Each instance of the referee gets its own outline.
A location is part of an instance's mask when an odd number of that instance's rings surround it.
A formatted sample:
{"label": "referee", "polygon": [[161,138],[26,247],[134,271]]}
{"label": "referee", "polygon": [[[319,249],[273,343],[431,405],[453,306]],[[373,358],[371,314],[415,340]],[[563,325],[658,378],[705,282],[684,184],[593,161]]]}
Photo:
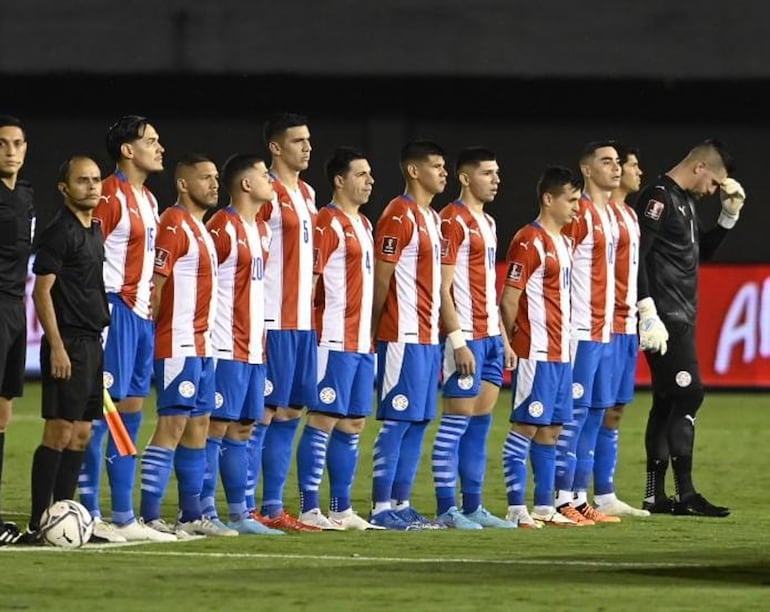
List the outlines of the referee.
{"label": "referee", "polygon": [[[24,300],[27,269],[34,229],[35,213],[31,185],[17,177],[24,163],[27,147],[25,130],[20,120],[12,116],[0,115],[0,482],[2,478],[5,435],[12,413],[12,398],[22,396],[25,368],[26,346],[26,317]],[[0,515],[0,545],[17,533],[14,524],[5,525]]]}
{"label": "referee", "polygon": [[64,197],[64,207],[41,236],[33,269],[36,277],[33,295],[36,309],[44,331],[41,347],[42,416],[45,420],[42,441],[35,451],[32,464],[31,489],[32,510],[28,530],[22,539],[26,543],[37,542],[41,515],[51,502],[74,497],[83,454],[91,433],[91,420],[102,415],[102,383],[103,357],[101,333],[110,320],[102,275],[104,255],[102,233],[99,225],[92,221],[92,212],[101,198],[101,175],[97,164],[88,157],[74,156],[60,167],[58,188]]}
{"label": "referee", "polygon": [[[707,140],[692,148],[684,159],[640,193],[635,205],[641,229],[638,297],[640,346],[644,351],[652,373],[653,399],[646,430],[647,482],[643,508],[654,513],[671,513],[679,515],[722,517],[729,515],[729,508],[713,505],[697,492],[692,482],[692,467],[696,414],[705,396],[696,353],[695,328],[698,263],[710,258],[737,220],[746,195],[739,183],[727,175],[733,171],[733,161],[720,141]],[[696,202],[705,196],[714,194],[719,189],[722,208],[716,227],[702,232],[696,210]],[[674,474],[676,497],[672,500],[665,494],[665,478],[669,460]]]}

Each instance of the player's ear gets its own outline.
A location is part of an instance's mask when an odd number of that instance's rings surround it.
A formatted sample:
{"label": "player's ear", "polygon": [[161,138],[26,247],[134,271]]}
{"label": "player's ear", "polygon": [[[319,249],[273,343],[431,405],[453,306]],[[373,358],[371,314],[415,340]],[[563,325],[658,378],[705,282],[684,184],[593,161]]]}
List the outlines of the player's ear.
{"label": "player's ear", "polygon": [[123,143],[120,148],[121,156],[127,159],[131,159],[134,157],[133,148],[130,143]]}
{"label": "player's ear", "polygon": [[344,185],[344,178],[340,175],[335,175],[334,178],[334,185],[335,189],[341,189]]}
{"label": "player's ear", "polygon": [[251,191],[251,187],[249,179],[245,177],[244,176],[241,180],[239,185],[240,189],[244,192],[249,192]]}
{"label": "player's ear", "polygon": [[62,195],[66,195],[68,190],[67,191],[67,186],[65,182],[60,182],[56,185],[58,190]]}
{"label": "player's ear", "polygon": [[470,181],[469,178],[468,174],[465,172],[459,172],[457,176],[458,180],[461,185],[461,186],[466,187],[468,186]]}
{"label": "player's ear", "polygon": [[280,145],[276,142],[271,140],[268,144],[268,150],[270,151],[271,155],[279,155],[280,153]]}

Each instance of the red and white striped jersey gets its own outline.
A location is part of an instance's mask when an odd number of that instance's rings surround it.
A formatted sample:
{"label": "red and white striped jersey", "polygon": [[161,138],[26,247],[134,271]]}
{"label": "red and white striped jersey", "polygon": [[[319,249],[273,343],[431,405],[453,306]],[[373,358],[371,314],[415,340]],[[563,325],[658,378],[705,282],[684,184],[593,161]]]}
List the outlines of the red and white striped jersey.
{"label": "red and white striped jersey", "polygon": [[577,218],[563,228],[562,233],[571,238],[574,246],[572,277],[572,335],[574,339],[601,342],[609,342],[612,328],[615,296],[614,269],[614,251],[617,238],[617,226],[611,208],[607,208],[606,212],[600,210],[584,193],[579,202],[579,212]]}
{"label": "red and white striped jersey", "polygon": [[375,258],[395,264],[395,268],[376,333],[376,339],[382,341],[427,344],[439,343],[438,334],[440,298],[440,251],[441,247],[440,218],[434,210],[421,207],[408,196],[402,195],[391,200],[378,221],[375,236]]}
{"label": "red and white striped jersey", "polygon": [[189,356],[212,357],[211,332],[216,315],[217,275],[217,257],[215,247],[205,225],[180,206],[176,205],[166,209],[160,217],[154,266],[154,272],[167,278],[162,290],[156,323],[156,338],[155,359]]}
{"label": "red and white striped jersey", "polygon": [[373,249],[372,226],[368,219],[361,213],[354,217],[348,215],[332,203],[320,210],[316,219],[314,246],[314,274],[319,275],[316,285],[315,302],[316,329],[319,336],[319,345],[333,350],[366,353],[371,352],[371,318],[373,294]]}
{"label": "red and white striped jersey", "polygon": [[611,202],[617,223],[618,229],[618,237],[615,255],[615,307],[613,327],[613,333],[628,334],[637,334],[637,285],[639,257],[640,228],[635,210],[624,202]]}
{"label": "red and white striped jersey", "polygon": [[454,201],[440,211],[442,242],[442,264],[455,266],[452,289],[453,298],[461,329],[465,334],[466,340],[477,339],[500,335],[499,317],[496,288],[496,249],[497,245],[496,226],[494,219],[486,213],[477,214],[460,201]]}
{"label": "red and white striped jersey", "polygon": [[312,296],[313,274],[313,243],[314,223],[317,212],[315,204],[315,191],[301,179],[297,190],[290,191],[273,175],[275,195],[272,202],[264,205],[260,210],[258,217],[267,223],[272,233],[269,263],[265,266],[265,324],[267,329],[300,330],[313,330]]}
{"label": "red and white striped jersey", "polygon": [[264,293],[264,269],[270,247],[270,230],[265,222],[257,219],[255,223],[247,223],[234,208],[228,207],[215,213],[206,225],[215,246],[218,265],[217,280],[217,315],[212,332],[212,341],[215,357],[260,365],[265,362]]}
{"label": "red and white striped jersey", "polygon": [[117,171],[102,181],[102,198],[93,213],[95,220],[100,223],[104,237],[105,258],[103,273],[106,292],[118,294],[130,309],[139,316],[146,319],[152,318],[150,301],[152,286],[153,262],[158,221],[158,206],[154,195],[144,185],[140,191],[133,188],[122,173]]}
{"label": "red and white striped jersey", "polygon": [[507,269],[505,284],[514,288],[522,290],[514,330],[511,341],[512,347],[517,356],[525,359],[566,363],[570,361],[571,268],[572,264],[571,244],[567,237],[560,235],[552,236],[540,224],[533,222],[520,229],[510,243],[506,259]]}

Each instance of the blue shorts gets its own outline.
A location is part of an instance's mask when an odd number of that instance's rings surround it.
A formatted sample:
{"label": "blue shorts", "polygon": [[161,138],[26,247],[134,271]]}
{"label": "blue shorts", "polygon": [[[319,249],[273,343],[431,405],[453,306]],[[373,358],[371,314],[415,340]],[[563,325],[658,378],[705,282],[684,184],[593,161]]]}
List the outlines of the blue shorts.
{"label": "blue shorts", "polygon": [[419,344],[398,342],[377,342],[378,365],[377,380],[378,398],[377,419],[416,422],[431,420],[435,417],[441,357],[440,345]]}
{"label": "blue shorts", "polygon": [[630,403],[633,399],[635,387],[635,379],[638,357],[639,340],[637,334],[613,334],[611,340],[613,355],[613,392],[616,405],[625,405]]}
{"label": "blue shorts", "polygon": [[250,423],[259,421],[263,418],[265,403],[264,399],[266,368],[264,364],[253,364],[240,361],[224,359],[216,359],[215,364],[215,398],[214,409],[211,415],[212,419]]}
{"label": "blue shorts", "polygon": [[309,410],[344,417],[365,417],[372,413],[375,379],[373,354],[331,350],[325,347],[318,347],[318,392],[317,403]]}
{"label": "blue shorts", "polygon": [[572,368],[570,363],[538,361],[520,358],[512,377],[512,410],[510,420],[512,422],[536,425],[540,427],[568,423],[573,419],[572,402]]}
{"label": "blue shorts", "polygon": [[146,397],[150,394],[153,370],[154,342],[154,322],[140,317],[129,308],[117,293],[107,293],[110,310],[110,325],[104,329],[104,367],[103,378],[104,386],[114,400],[118,401],[128,397]]}
{"label": "blue shorts", "polygon": [[215,396],[215,371],[213,357],[176,357],[164,359],[155,359],[154,368],[157,391],[157,413],[162,416],[187,415],[194,417],[210,413],[214,410]]}
{"label": "blue shorts", "polygon": [[613,389],[613,353],[611,343],[602,343],[591,341],[579,340],[573,359],[573,374],[572,395],[575,406],[597,409],[605,409],[615,405],[615,399]]}
{"label": "blue shorts", "polygon": [[275,407],[310,407],[315,404],[317,391],[317,338],[315,330],[268,330],[266,344],[267,360],[265,390],[265,405]]}
{"label": "blue shorts", "polygon": [[478,396],[481,390],[482,379],[500,388],[503,380],[503,368],[504,350],[501,336],[493,336],[482,339],[467,341],[467,345],[474,355],[476,366],[475,376],[459,376],[455,370],[454,351],[450,343],[442,342],[443,366],[442,377],[443,383],[442,393],[446,397],[469,398]]}

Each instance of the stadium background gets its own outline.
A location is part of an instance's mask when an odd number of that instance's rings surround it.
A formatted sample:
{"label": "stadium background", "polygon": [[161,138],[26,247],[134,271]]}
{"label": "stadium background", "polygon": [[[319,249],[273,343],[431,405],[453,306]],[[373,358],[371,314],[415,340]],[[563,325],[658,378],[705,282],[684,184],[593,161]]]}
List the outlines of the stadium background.
{"label": "stadium background", "polygon": [[[476,143],[496,149],[504,176],[500,194],[492,209],[497,219],[501,258],[513,231],[535,215],[534,184],[547,163],[575,164],[579,148],[588,140],[613,138],[639,146],[647,181],[679,160],[694,142],[713,135],[724,140],[738,161],[737,175],[749,194],[741,221],[718,253],[713,282],[700,301],[709,337],[701,348],[701,360],[714,360],[724,326],[736,328],[732,352],[735,375],[706,381],[715,386],[770,386],[770,267],[765,233],[770,182],[765,181],[768,95],[770,91],[770,40],[763,31],[770,8],[754,3],[708,0],[684,7],[659,0],[639,4],[550,2],[540,5],[484,0],[469,3],[452,0],[265,3],[229,0],[199,5],[175,0],[159,3],[135,0],[108,5],[98,0],[31,0],[0,6],[0,111],[18,115],[26,121],[30,146],[23,174],[36,188],[42,225],[61,202],[54,185],[57,164],[76,151],[91,154],[110,172],[102,141],[108,123],[123,113],[145,114],[158,126],[169,169],[182,152],[205,151],[221,163],[232,151],[261,151],[260,124],[269,112],[287,109],[310,116],[314,152],[306,179],[317,188],[320,205],[330,194],[322,174],[323,160],[336,144],[356,144],[369,153],[377,183],[366,212],[374,221],[388,200],[404,188],[396,162],[403,141],[417,137],[433,138],[446,148],[450,166],[458,149]],[[164,207],[174,198],[172,175],[167,172],[149,181]],[[704,221],[717,218],[718,198],[701,203]],[[457,195],[457,183],[451,180],[438,206]]]}

